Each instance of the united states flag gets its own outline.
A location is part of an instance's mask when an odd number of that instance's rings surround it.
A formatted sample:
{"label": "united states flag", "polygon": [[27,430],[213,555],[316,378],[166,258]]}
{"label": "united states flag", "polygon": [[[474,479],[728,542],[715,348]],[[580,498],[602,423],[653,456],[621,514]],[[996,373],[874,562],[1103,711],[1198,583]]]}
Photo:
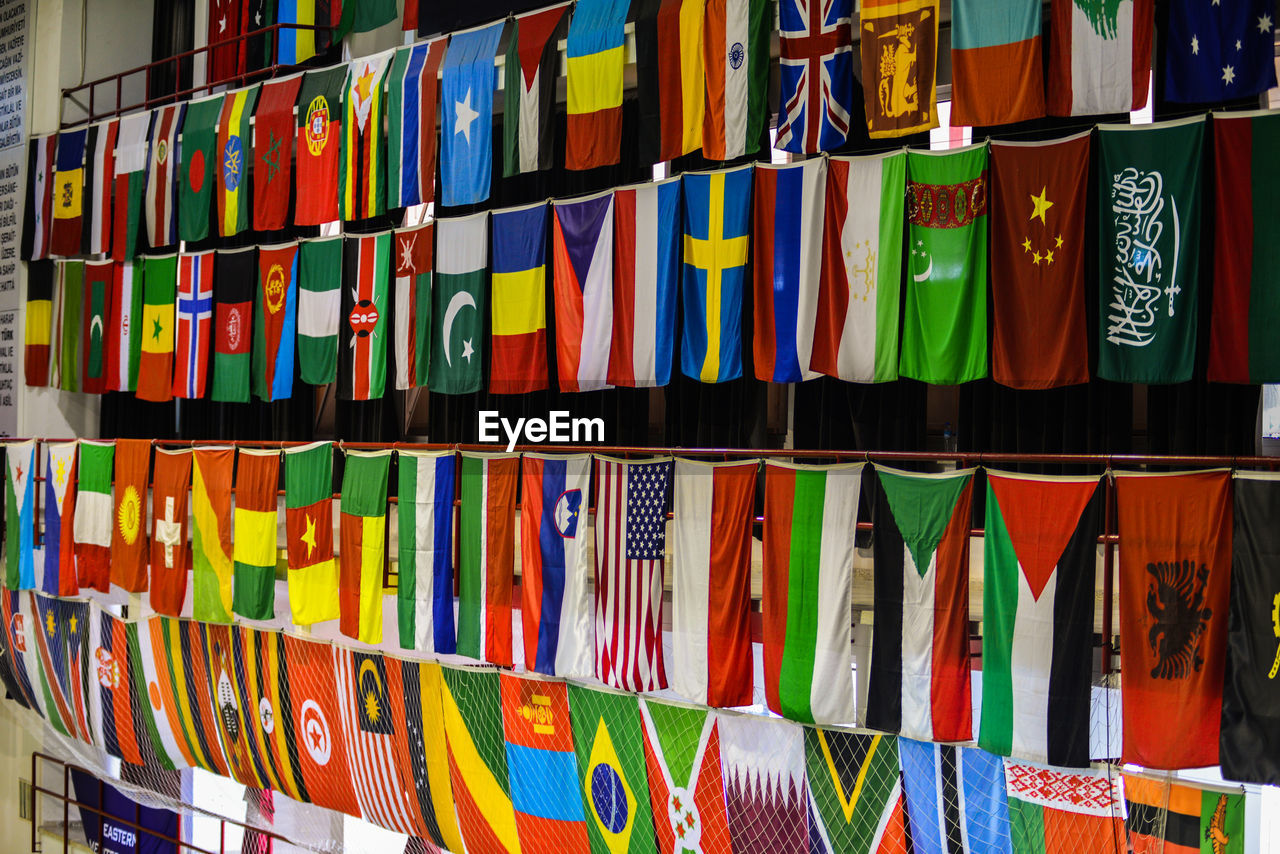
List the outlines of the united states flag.
{"label": "united states flag", "polygon": [[599,457],[597,462],[595,542],[596,630],[597,677],[607,684],[628,691],[648,691],[667,687],[662,648],[663,565],[665,548],[667,490],[672,464],[669,459],[631,463]]}
{"label": "united states flag", "polygon": [[853,93],[853,55],[851,22],[852,0],[779,0],[781,105],[775,145],[780,149],[800,153],[812,153],[837,147],[846,141],[849,132]]}

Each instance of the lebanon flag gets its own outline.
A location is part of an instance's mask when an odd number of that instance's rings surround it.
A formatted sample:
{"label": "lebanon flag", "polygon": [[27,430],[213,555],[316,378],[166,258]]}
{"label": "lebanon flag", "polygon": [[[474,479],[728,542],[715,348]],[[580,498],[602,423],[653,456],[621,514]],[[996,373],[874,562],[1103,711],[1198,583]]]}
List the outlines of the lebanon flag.
{"label": "lebanon flag", "polygon": [[759,149],[768,117],[769,49],[772,7],[768,0],[706,0],[703,36],[703,61],[705,69],[705,110],[703,122],[703,151],[707,159],[715,161],[732,160]]}
{"label": "lebanon flag", "polygon": [[396,255],[395,288],[395,347],[396,389],[403,390],[426,385],[428,377],[431,310],[431,282],[434,223],[428,223],[422,227],[397,231],[395,235]]}
{"label": "lebanon flag", "polygon": [[[111,582],[130,592],[141,592],[147,589],[147,564],[148,544],[146,499],[150,468],[151,441],[147,440],[121,439],[116,441],[115,458],[115,519],[110,552]],[[87,469],[82,465],[82,473]]]}
{"label": "lebanon flag", "polygon": [[818,376],[810,368],[816,318],[827,166],[823,157],[779,167],[765,166],[755,169],[754,224],[758,239],[754,265],[755,309],[754,355],[756,379],[781,383],[797,382]]}
{"label": "lebanon flag", "polygon": [[462,454],[461,496],[459,526],[460,552],[457,654],[507,667],[513,664],[511,614],[514,561],[515,495],[519,469],[519,455]]}
{"label": "lebanon flag", "polygon": [[613,193],[607,191],[589,198],[555,203],[554,254],[554,281],[557,357],[559,385],[562,393],[606,389],[612,330],[613,252]]}
{"label": "lebanon flag", "polygon": [[716,714],[707,710],[667,704],[642,698],[639,703],[644,739],[644,751],[654,827],[661,854],[680,854],[689,850],[683,842],[687,839],[699,840],[699,850],[708,854],[727,854],[731,849],[721,765],[721,739]]}
{"label": "lebanon flag", "polygon": [[253,383],[255,396],[265,401],[291,398],[293,385],[297,295],[298,243],[283,246],[261,247],[258,253],[258,287],[256,291],[253,331]]}
{"label": "lebanon flag", "polygon": [[294,132],[294,109],[302,79],[301,74],[283,78],[262,84],[253,118],[253,229],[259,231],[276,230],[285,227],[289,210]]}
{"label": "lebanon flag", "polygon": [[382,639],[382,595],[386,548],[387,485],[391,450],[372,452],[347,451],[342,483],[339,561],[340,630],[343,634],[369,644],[380,644]]}
{"label": "lebanon flag", "polygon": [[848,662],[852,641],[851,621],[854,545],[851,533],[856,528],[863,464],[818,467],[800,466],[770,462],[766,466],[762,594],[764,677],[767,701],[771,711],[797,721],[821,724],[851,724],[855,717],[853,686]]}
{"label": "lebanon flag", "polygon": [[1125,546],[1120,551],[1120,643],[1129,658],[1122,686],[1123,732],[1122,762],[1166,770],[1214,765],[1219,761],[1219,737],[1232,558],[1232,509],[1230,472],[1224,470],[1182,474],[1151,475],[1123,472],[1116,475],[1118,532]]}
{"label": "lebanon flag", "polygon": [[1047,479],[988,472],[986,511],[982,704],[978,745],[993,754],[1070,767],[1089,766],[1091,663],[1097,537],[1100,531],[1103,491],[1096,476],[1068,477]]}
{"label": "lebanon flag", "polygon": [[922,740],[945,742],[967,741],[971,738],[972,724],[968,630],[968,572],[973,468],[925,476],[877,467],[879,486],[873,511],[876,615],[866,727]]}
{"label": "lebanon flag", "polygon": [[112,474],[115,443],[81,440],[79,449],[77,494],[73,526],[74,547],[79,585],[108,593],[112,535]]}
{"label": "lebanon flag", "polygon": [[609,361],[608,384],[621,387],[663,386],[669,383],[674,346],[675,305],[679,268],[679,249],[680,179],[676,177],[663,181],[614,190],[614,268],[612,313],[613,325]]}
{"label": "lebanon flag", "polygon": [[109,331],[106,337],[107,391],[132,391],[136,388],[137,374],[141,351],[141,329],[144,296],[143,265],[140,261],[132,260],[115,265],[112,295],[109,304]]}
{"label": "lebanon flag", "polygon": [[823,249],[816,320],[810,368],[845,381],[868,383],[897,380],[899,314],[906,164],[906,152],[900,151],[863,157],[829,159]]}
{"label": "lebanon flag", "polygon": [[186,108],[186,101],[157,109],[151,132],[145,199],[145,208],[148,240],[152,250],[167,247],[177,242],[177,198],[178,182],[175,177],[178,170],[176,152],[178,136]]}
{"label": "lebanon flag", "polygon": [[339,389],[341,398],[352,400],[376,400],[382,398],[385,390],[387,334],[388,327],[391,232],[351,237],[344,241],[341,327],[339,335]]}
{"label": "lebanon flag", "polygon": [[213,282],[214,254],[212,250],[203,253],[181,256],[179,260],[177,303],[177,328],[172,392],[175,398],[202,398],[205,394],[208,371],[213,305]]}
{"label": "lebanon flag", "polygon": [[552,168],[553,156],[552,116],[555,97],[558,58],[557,40],[552,38],[564,15],[567,4],[517,17],[514,22],[505,59],[504,95],[505,99],[504,128],[504,176]]}
{"label": "lebanon flag", "polygon": [[153,529],[150,552],[151,564],[150,606],[159,613],[180,617],[186,592],[191,553],[187,541],[187,510],[191,471],[191,449],[176,451],[157,449],[152,493]]}
{"label": "lebanon flag", "polygon": [[1154,9],[1154,0],[1130,0],[1101,4],[1080,0],[1052,0],[1049,28],[1051,33],[1047,100],[1048,114],[1058,116],[1122,113],[1141,109],[1146,105],[1150,78]]}
{"label": "lebanon flag", "polygon": [[675,463],[672,617],[672,646],[671,687],[679,694],[695,702],[716,707],[749,705],[752,701],[752,657],[750,619],[750,578],[752,513],[757,461],[715,464],[679,459]]}
{"label": "lebanon flag", "polygon": [[149,133],[153,116],[151,112],[129,114],[119,120],[117,146],[115,150],[114,173],[115,188],[113,214],[113,235],[111,240],[112,258],[118,262],[131,262],[136,255],[138,230],[142,215],[142,202],[148,162]]}

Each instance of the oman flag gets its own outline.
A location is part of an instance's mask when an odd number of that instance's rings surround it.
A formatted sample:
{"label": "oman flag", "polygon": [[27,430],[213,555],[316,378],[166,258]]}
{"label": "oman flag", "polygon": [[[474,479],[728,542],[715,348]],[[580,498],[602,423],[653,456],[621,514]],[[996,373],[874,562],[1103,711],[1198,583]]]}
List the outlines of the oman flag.
{"label": "oman flag", "polygon": [[554,203],[554,281],[557,365],[560,391],[565,392],[591,391],[606,388],[612,329],[613,263],[613,193],[607,191],[589,198]]}
{"label": "oman flag", "polygon": [[431,281],[434,226],[432,222],[418,228],[402,230],[395,232],[396,263],[395,278],[395,317],[394,321],[396,388],[402,390],[426,385],[428,376],[431,311]]}
{"label": "oman flag", "polygon": [[851,724],[855,718],[853,685],[848,662],[852,641],[851,623],[854,545],[851,534],[856,528],[863,464],[811,467],[769,462],[766,466],[762,591],[764,676],[769,709],[793,720],[821,724]]}
{"label": "oman flag", "polygon": [[377,400],[383,397],[385,390],[388,329],[391,232],[351,237],[344,240],[342,304],[339,338],[339,397],[351,400]]}
{"label": "oman flag", "polygon": [[177,270],[177,255],[149,256],[144,259],[145,271],[145,288],[143,298],[140,328],[136,330],[140,340],[140,357],[138,363],[136,396],[140,399],[156,402],[166,402],[172,399],[172,381],[174,350],[175,297]]}
{"label": "oman flag", "polygon": [[613,327],[609,360],[608,384],[621,387],[663,386],[669,383],[674,349],[675,305],[679,269],[680,227],[680,178],[675,178],[614,190],[614,258],[612,311]]}
{"label": "oman flag", "polygon": [[235,490],[233,565],[232,608],[235,614],[251,619],[266,620],[274,617],[275,575],[277,560],[277,495],[279,479],[279,453],[274,450],[242,449],[239,456]]}
{"label": "oman flag", "polygon": [[173,451],[157,449],[152,493],[153,511],[153,531],[150,550],[151,573],[150,604],[156,612],[177,617],[181,615],[190,565],[190,550],[187,544],[188,494],[190,483],[192,451],[188,450]]}
{"label": "oman flag", "polygon": [[1103,491],[1096,476],[1041,479],[988,472],[986,511],[982,704],[978,743],[991,753],[1061,766],[1084,767],[1089,766],[1091,663],[1097,537],[1100,530]]}
{"label": "oman flag", "polygon": [[651,806],[660,854],[682,854],[689,851],[688,841],[698,841],[696,851],[723,854],[731,849],[721,765],[721,740],[716,714],[707,710],[641,698],[639,704],[643,728],[644,750]]}
{"label": "oman flag", "polygon": [[689,700],[711,706],[744,706],[752,703],[752,657],[750,623],[750,578],[752,507],[758,462],[716,464],[677,459],[675,463],[672,623],[673,663],[669,672],[672,689]]}
{"label": "oman flag", "polygon": [[115,447],[114,443],[83,440],[79,445],[77,496],[73,526],[74,547],[79,585],[104,592],[109,591],[110,552],[112,540],[112,473]]}
{"label": "oman flag", "polygon": [[514,565],[515,494],[519,470],[519,455],[462,454],[461,498],[459,527],[460,549],[457,654],[507,667],[512,667],[512,581]]}
{"label": "oman flag", "polygon": [[289,598],[293,623],[305,626],[338,618],[338,579],[333,547],[332,482],[332,451],[330,442],[319,442],[286,450],[285,487]]}
{"label": "oman flag", "polygon": [[374,452],[347,452],[344,466],[341,499],[339,587],[340,629],[343,634],[369,644],[380,644],[382,639],[382,590],[386,555],[387,507],[387,486],[391,450]]}
{"label": "oman flag", "polygon": [[256,291],[253,332],[254,395],[264,401],[287,399],[292,395],[294,367],[294,350],[296,323],[298,245],[293,243],[282,246],[260,247],[258,254],[258,287]]}
{"label": "oman flag", "polygon": [[116,442],[114,459],[115,469],[115,528],[110,548],[111,582],[130,592],[141,592],[147,589],[147,566],[148,544],[146,499],[150,469],[151,442],[147,440],[121,439]]}
{"label": "oman flag", "polygon": [[879,485],[873,510],[875,571],[875,624],[866,723],[869,728],[917,739],[945,742],[970,740],[972,724],[968,630],[968,578],[973,468],[937,474],[916,474],[877,467]]}
{"label": "oman flag", "polygon": [[204,397],[208,371],[213,303],[214,251],[181,256],[179,260],[176,313],[176,342],[172,392],[174,397],[195,399]]}

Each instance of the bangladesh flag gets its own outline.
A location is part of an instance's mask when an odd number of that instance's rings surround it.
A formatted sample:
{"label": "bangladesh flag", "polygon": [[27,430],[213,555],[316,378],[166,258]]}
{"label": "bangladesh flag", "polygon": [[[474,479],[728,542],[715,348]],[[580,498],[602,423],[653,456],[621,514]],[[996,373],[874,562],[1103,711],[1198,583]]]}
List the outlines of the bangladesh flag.
{"label": "bangladesh flag", "polygon": [[944,153],[908,152],[907,210],[909,247],[900,369],[900,375],[939,385],[958,384],[987,376],[987,146],[983,144]]}
{"label": "bangladesh flag", "polygon": [[239,616],[262,620],[274,618],[275,572],[277,561],[277,495],[279,479],[279,455],[277,451],[262,451],[245,449],[240,452],[236,484],[233,609]]}
{"label": "bangladesh flag", "polygon": [[342,300],[343,237],[303,241],[300,250],[298,292],[297,355],[301,381],[313,385],[324,385],[336,381],[339,318]]}
{"label": "bangladesh flag", "polygon": [[382,589],[386,556],[387,490],[391,450],[372,452],[347,452],[344,468],[341,497],[339,590],[340,628],[343,634],[369,644],[380,644],[382,639]]}
{"label": "bangladesh flag", "polygon": [[803,729],[807,781],[814,810],[810,815],[811,829],[810,838],[819,837],[824,844],[816,850],[826,852],[867,851],[873,854],[894,854],[908,850],[900,773],[898,741],[895,736],[810,727]]}
{"label": "bangladesh flag", "polygon": [[223,101],[222,94],[189,103],[182,130],[181,159],[179,170],[179,235],[183,241],[199,241],[208,237],[215,165],[217,161],[214,149],[217,138],[216,128]]}
{"label": "bangladesh flag", "polygon": [[705,708],[666,704],[655,700],[639,699],[639,705],[643,729],[643,741],[651,808],[660,852],[675,854],[687,849],[679,842],[687,837],[700,840],[702,852],[729,852],[731,847],[721,766],[721,739],[716,716]]}
{"label": "bangladesh flag", "polygon": [[[1100,283],[1098,376],[1107,380],[1135,383],[1177,383],[1192,379],[1197,336],[1200,227],[1200,165],[1205,123],[1201,116],[1160,124],[1132,126],[1100,126],[1099,209],[1099,243]],[[1236,200],[1231,221],[1241,228],[1234,212],[1243,208]]]}
{"label": "bangladesh flag", "polygon": [[166,402],[172,399],[172,374],[174,350],[176,278],[177,272],[177,255],[169,255],[158,257],[145,257],[144,290],[141,335],[141,353],[137,378],[136,396],[140,399],[156,402]]}
{"label": "bangladesh flag", "polygon": [[255,247],[218,253],[214,267],[214,343],[212,400],[227,402],[249,402],[250,364],[253,297],[257,280],[257,251]]}
{"label": "bangladesh flag", "polygon": [[338,578],[333,548],[332,481],[332,448],[328,441],[286,450],[285,482],[286,524],[288,559],[288,588],[293,623],[305,626],[337,618],[339,614]]}
{"label": "bangladesh flag", "polygon": [[253,390],[255,396],[264,401],[287,399],[292,396],[296,320],[298,247],[296,243],[282,246],[261,247],[258,252],[258,265],[253,328]]}
{"label": "bangladesh flag", "polygon": [[465,394],[482,389],[484,312],[488,259],[488,212],[483,212],[469,217],[437,220],[436,270],[433,293],[431,354],[429,372],[429,389],[433,392],[447,394]]}

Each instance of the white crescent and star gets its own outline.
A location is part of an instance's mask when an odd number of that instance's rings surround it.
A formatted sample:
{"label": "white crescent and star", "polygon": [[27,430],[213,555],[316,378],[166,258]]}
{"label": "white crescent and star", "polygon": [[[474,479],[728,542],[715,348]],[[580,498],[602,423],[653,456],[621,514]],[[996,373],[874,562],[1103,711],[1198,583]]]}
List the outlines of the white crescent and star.
{"label": "white crescent and star", "polygon": [[[460,291],[451,298],[444,315],[443,328],[444,354],[448,365],[452,368],[451,349],[451,328],[458,313],[465,307],[477,308],[474,298],[468,291]],[[463,342],[462,357],[469,361],[474,352],[469,338]]]}

